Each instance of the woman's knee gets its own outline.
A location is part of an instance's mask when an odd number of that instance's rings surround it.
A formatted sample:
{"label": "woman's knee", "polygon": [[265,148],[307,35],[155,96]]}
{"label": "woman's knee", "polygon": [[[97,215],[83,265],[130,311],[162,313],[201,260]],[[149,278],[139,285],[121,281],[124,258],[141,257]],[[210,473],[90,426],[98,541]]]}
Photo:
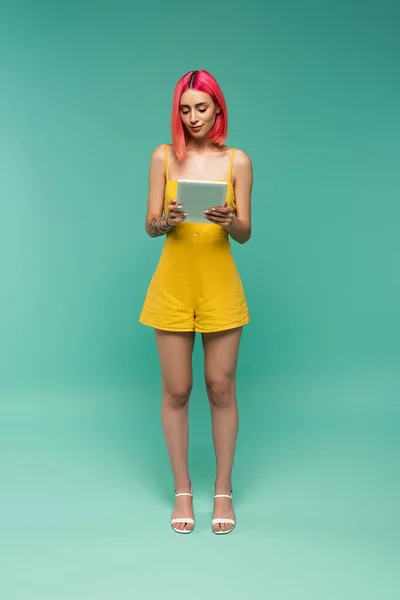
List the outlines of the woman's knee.
{"label": "woman's knee", "polygon": [[192,386],[192,382],[187,382],[185,383],[177,383],[168,385],[164,385],[164,401],[172,408],[177,408],[175,409],[183,408],[188,402],[190,397]]}
{"label": "woman's knee", "polygon": [[207,391],[210,402],[214,407],[223,408],[229,407],[236,402],[235,391],[235,382],[233,377],[206,377],[206,383]]}

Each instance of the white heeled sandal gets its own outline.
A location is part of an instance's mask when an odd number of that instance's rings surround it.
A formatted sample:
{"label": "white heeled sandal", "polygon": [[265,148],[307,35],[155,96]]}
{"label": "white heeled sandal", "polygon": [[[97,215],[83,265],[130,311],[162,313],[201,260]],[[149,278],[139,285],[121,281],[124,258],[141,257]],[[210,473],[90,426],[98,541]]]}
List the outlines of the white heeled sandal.
{"label": "white heeled sandal", "polygon": [[[193,531],[195,522],[193,518],[190,518],[186,517],[184,518],[172,518],[171,521],[171,526],[173,530],[177,533],[182,534],[188,534],[192,532]],[[188,523],[192,525],[192,529],[178,529],[174,527],[175,526],[173,525],[178,523]],[[192,490],[190,491],[192,492],[175,493],[175,498],[179,497],[180,496],[188,496],[193,497]]]}
{"label": "white heeled sandal", "polygon": [[[212,521],[212,532],[217,535],[222,535],[227,534],[232,532],[236,525],[236,520],[227,518],[214,518]],[[231,524],[232,526],[231,528],[226,531],[215,531],[213,526],[219,524]],[[231,494],[230,495],[226,494],[218,494],[214,495],[214,498],[228,498],[232,500],[232,496],[233,490],[231,490]]]}

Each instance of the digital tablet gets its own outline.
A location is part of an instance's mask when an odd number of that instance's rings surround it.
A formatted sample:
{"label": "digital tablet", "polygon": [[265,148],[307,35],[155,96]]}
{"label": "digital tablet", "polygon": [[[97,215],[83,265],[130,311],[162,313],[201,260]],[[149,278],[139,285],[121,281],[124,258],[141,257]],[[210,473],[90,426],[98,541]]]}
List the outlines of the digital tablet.
{"label": "digital tablet", "polygon": [[178,180],[177,203],[182,205],[182,210],[187,213],[186,222],[203,223],[212,224],[204,215],[204,210],[219,206],[220,207],[224,206],[225,202],[227,186],[227,182],[200,180]]}

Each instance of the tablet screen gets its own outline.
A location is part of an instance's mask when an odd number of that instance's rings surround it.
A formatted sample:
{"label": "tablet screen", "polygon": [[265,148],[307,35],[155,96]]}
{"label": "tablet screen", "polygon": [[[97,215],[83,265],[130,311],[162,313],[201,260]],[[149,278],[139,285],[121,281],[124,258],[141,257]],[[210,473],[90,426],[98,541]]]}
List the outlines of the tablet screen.
{"label": "tablet screen", "polygon": [[178,180],[177,203],[182,205],[182,210],[188,213],[185,222],[204,223],[212,224],[204,215],[204,211],[213,207],[220,206],[224,206],[227,186],[227,182],[196,180]]}

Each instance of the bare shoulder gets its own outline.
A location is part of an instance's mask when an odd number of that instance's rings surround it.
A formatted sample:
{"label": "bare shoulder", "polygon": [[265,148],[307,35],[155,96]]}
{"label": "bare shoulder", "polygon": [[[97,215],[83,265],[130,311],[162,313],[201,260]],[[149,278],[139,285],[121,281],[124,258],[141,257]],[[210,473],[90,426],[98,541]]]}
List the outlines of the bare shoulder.
{"label": "bare shoulder", "polygon": [[152,161],[157,162],[165,161],[164,160],[164,144],[161,144],[154,149],[151,156]]}
{"label": "bare shoulder", "polygon": [[150,166],[150,176],[163,177],[165,176],[166,169],[165,164],[164,145],[158,145],[153,151],[151,155]]}
{"label": "bare shoulder", "polygon": [[236,149],[233,162],[235,167],[238,167],[242,169],[247,169],[245,168],[251,169],[252,167],[252,162],[250,157],[247,153],[240,149]]}
{"label": "bare shoulder", "polygon": [[253,171],[252,162],[250,157],[247,153],[240,149],[236,149],[233,162],[233,179],[235,184],[239,184],[241,182],[246,185],[251,187],[253,179]]}

